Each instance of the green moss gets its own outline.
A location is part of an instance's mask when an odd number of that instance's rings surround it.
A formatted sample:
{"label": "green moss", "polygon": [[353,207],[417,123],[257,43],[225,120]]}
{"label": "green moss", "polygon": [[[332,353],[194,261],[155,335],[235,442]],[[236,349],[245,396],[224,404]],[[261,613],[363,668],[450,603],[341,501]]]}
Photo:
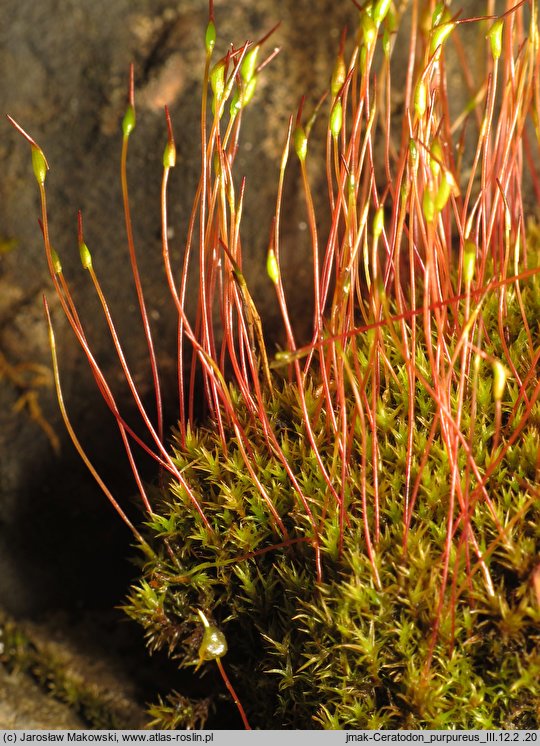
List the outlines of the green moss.
{"label": "green moss", "polygon": [[[146,564],[142,582],[133,590],[126,611],[144,626],[151,648],[166,648],[186,666],[195,666],[202,632],[196,609],[201,608],[226,633],[230,652],[225,659],[252,727],[327,728],[535,728],[539,726],[540,676],[540,613],[530,580],[538,556],[540,505],[534,495],[538,453],[538,402],[523,429],[487,482],[488,503],[479,492],[467,509],[455,509],[447,584],[443,587],[443,557],[447,538],[451,476],[447,447],[438,427],[423,468],[404,552],[404,494],[408,406],[402,399],[407,380],[406,366],[387,331],[383,331],[385,350],[397,377],[388,376],[378,403],[380,537],[371,536],[380,587],[368,557],[360,490],[365,484],[370,530],[373,535],[374,469],[369,460],[363,463],[360,431],[347,460],[348,473],[342,487],[347,512],[342,526],[339,507],[332,500],[306,435],[296,385],[278,378],[265,406],[288,461],[308,500],[319,529],[323,579],[317,583],[313,529],[281,462],[267,442],[260,421],[249,414],[239,395],[233,391],[237,416],[255,456],[256,471],[288,531],[288,541],[281,536],[243,462],[234,430],[226,433],[227,453],[214,427],[191,429],[184,448],[175,450],[175,462],[198,497],[215,532],[210,533],[177,483],[162,495],[146,534],[159,559]],[[463,431],[473,428],[474,459],[479,473],[484,475],[491,462],[495,407],[491,393],[492,368],[482,363],[478,376],[476,417],[472,423],[471,388],[467,391],[463,412]],[[416,380],[412,478],[418,474],[436,404]],[[326,468],[331,472],[335,454],[324,411],[315,420],[317,380],[307,386],[308,408],[316,423],[314,435]],[[509,302],[507,326],[516,330],[510,343],[518,374],[525,377],[530,366],[516,302]],[[153,723],[161,727],[184,727],[195,721],[192,709],[170,704],[152,708]],[[485,303],[486,355],[502,357],[494,298]],[[513,380],[503,404],[505,421],[519,423],[518,388]],[[468,460],[463,450],[459,479],[465,495],[474,496],[475,475],[464,476]],[[427,367],[427,343],[418,329],[416,366],[421,370]],[[494,587],[491,592],[471,541],[473,534]],[[359,359],[369,359],[369,336],[357,338]],[[538,282],[530,281],[523,297],[538,297]],[[529,323],[538,342],[538,329],[534,326],[535,303],[531,303]],[[512,426],[502,430],[502,445],[513,434]],[[349,419],[354,417],[354,399],[350,396]],[[369,402],[371,381],[364,382]],[[198,709],[197,722],[205,720]]]}

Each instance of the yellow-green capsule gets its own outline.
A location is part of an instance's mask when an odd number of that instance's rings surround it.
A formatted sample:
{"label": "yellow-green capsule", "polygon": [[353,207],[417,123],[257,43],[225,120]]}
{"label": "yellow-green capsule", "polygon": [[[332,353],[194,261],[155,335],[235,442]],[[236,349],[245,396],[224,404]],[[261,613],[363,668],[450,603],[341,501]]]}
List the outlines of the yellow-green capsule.
{"label": "yellow-green capsule", "polygon": [[493,383],[493,396],[496,401],[501,401],[503,396],[507,378],[509,373],[505,366],[498,360],[493,360],[493,372],[494,376]]}
{"label": "yellow-green capsule", "polygon": [[43,186],[45,182],[48,166],[47,161],[43,152],[38,146],[32,145],[32,165],[35,177],[39,185]]}
{"label": "yellow-green capsule", "polygon": [[434,219],[435,215],[435,205],[432,193],[427,185],[424,191],[422,205],[423,209],[423,213],[427,223],[432,223]]}
{"label": "yellow-green capsule", "polygon": [[331,94],[335,97],[339,92],[345,81],[346,77],[346,67],[345,62],[341,53],[337,58],[332,75],[331,82]]}
{"label": "yellow-green capsule", "polygon": [[256,87],[258,79],[258,75],[253,75],[249,81],[246,85],[243,98],[243,106],[247,106],[253,97]]}
{"label": "yellow-green capsule", "polygon": [[386,302],[386,298],[387,296],[385,286],[382,278],[379,276],[375,278],[375,286],[377,295],[383,304]]}
{"label": "yellow-green capsule", "polygon": [[256,71],[257,59],[260,47],[261,46],[257,45],[248,50],[240,66],[240,74],[245,83],[249,83],[255,74]]}
{"label": "yellow-green capsule", "polygon": [[230,116],[232,117],[236,116],[242,107],[241,97],[240,90],[236,89],[230,103]]}
{"label": "yellow-green capsule", "polygon": [[390,8],[391,0],[379,0],[375,4],[373,11],[373,20],[378,27],[385,18]]}
{"label": "yellow-green capsule", "polygon": [[409,143],[409,167],[414,170],[418,163],[418,149],[415,140],[412,138],[410,138]]}
{"label": "yellow-green capsule", "polygon": [[286,350],[280,350],[275,353],[274,357],[274,361],[279,364],[286,364],[291,363],[294,359],[293,352]]}
{"label": "yellow-green capsule", "polygon": [[333,137],[335,140],[339,136],[342,126],[343,121],[343,117],[342,104],[339,98],[335,103],[332,109],[330,117],[330,130]]}
{"label": "yellow-green capsule", "polygon": [[346,180],[345,188],[346,188],[349,200],[356,200],[356,180],[354,171],[351,169],[348,174]]}
{"label": "yellow-green capsule", "polygon": [[366,70],[367,60],[367,47],[366,45],[362,45],[360,49],[360,70],[362,74],[365,74]]}
{"label": "yellow-green capsule", "polygon": [[463,253],[463,277],[466,288],[469,289],[473,280],[475,271],[477,250],[476,244],[468,239],[464,244]]}
{"label": "yellow-green capsule", "polygon": [[438,178],[441,168],[441,164],[443,161],[443,153],[441,144],[439,139],[437,137],[433,142],[431,146],[430,155],[430,169],[432,174],[434,178]]}
{"label": "yellow-green capsule", "polygon": [[384,56],[388,58],[390,54],[391,46],[391,32],[389,31],[387,26],[385,26],[382,42]]}
{"label": "yellow-green capsule", "polygon": [[293,139],[295,151],[299,159],[302,163],[305,162],[307,151],[308,139],[305,132],[304,128],[299,124],[295,129],[293,135]]}
{"label": "yellow-green capsule", "polygon": [[163,157],[163,164],[164,168],[171,168],[175,167],[176,163],[176,147],[174,142],[168,142],[165,147]]}
{"label": "yellow-green capsule", "polygon": [[415,89],[414,96],[414,110],[418,117],[422,117],[426,111],[427,105],[427,87],[422,77],[418,82]]}
{"label": "yellow-green capsule", "polygon": [[267,256],[266,267],[267,273],[269,277],[274,284],[278,284],[280,275],[279,268],[276,256],[274,251],[271,247],[268,252]]}
{"label": "yellow-green capsule", "polygon": [[136,121],[135,108],[129,103],[124,115],[122,123],[122,129],[124,138],[128,137],[135,127]]}
{"label": "yellow-green capsule", "polygon": [[400,188],[400,198],[401,206],[404,207],[406,203],[410,193],[410,183],[409,179],[404,179],[402,184]]}
{"label": "yellow-green capsule", "polygon": [[243,90],[236,89],[231,101],[230,110],[231,116],[234,116],[250,102],[254,94],[257,82],[257,76],[253,75],[249,81],[244,86]]}
{"label": "yellow-green capsule", "polygon": [[225,635],[215,625],[211,625],[202,611],[198,610],[199,615],[204,626],[204,631],[202,641],[198,651],[200,661],[214,660],[222,657],[227,653],[228,647]]}
{"label": "yellow-green capsule", "polygon": [[[229,108],[230,116],[232,119],[237,115],[244,106],[243,101],[243,91],[242,84],[238,84],[235,88],[231,100]],[[215,107],[213,103],[212,111],[215,115]]]}
{"label": "yellow-green capsule", "polygon": [[62,267],[60,259],[55,249],[51,247],[51,257],[53,269],[54,273],[58,275],[62,273]]}
{"label": "yellow-green capsule", "polygon": [[504,19],[500,18],[492,25],[487,35],[490,43],[492,55],[494,60],[500,58],[502,51],[502,35]]}
{"label": "yellow-green capsule", "polygon": [[384,228],[384,210],[382,205],[376,210],[373,222],[373,235],[376,241],[378,240]]}
{"label": "yellow-green capsule", "polygon": [[199,648],[199,658],[202,660],[214,660],[223,657],[227,652],[228,647],[225,635],[216,627],[211,625],[205,629],[201,644]]}
{"label": "yellow-green capsule", "polygon": [[439,56],[442,48],[447,39],[456,26],[455,22],[448,21],[440,24],[435,27],[432,31],[430,49],[430,55],[435,55]]}
{"label": "yellow-green capsule", "polygon": [[377,35],[377,27],[373,19],[365,12],[362,16],[361,23],[363,34],[363,38],[365,45],[369,48],[375,43]]}
{"label": "yellow-green capsule", "polygon": [[85,242],[81,241],[79,244],[79,250],[81,262],[84,269],[90,269],[92,266],[92,261],[91,254]]}
{"label": "yellow-green capsule", "polygon": [[446,169],[445,168],[439,187],[435,196],[435,207],[437,211],[441,211],[445,206],[451,194],[457,192],[457,185],[451,171]]}
{"label": "yellow-green capsule", "polygon": [[344,296],[346,297],[349,295],[351,287],[351,279],[350,272],[346,271],[345,277],[342,284],[342,291]]}
{"label": "yellow-green capsule", "polygon": [[225,88],[225,63],[222,59],[213,67],[210,73],[210,83],[216,100],[220,101],[223,95]]}
{"label": "yellow-green capsule", "polygon": [[214,48],[216,40],[216,29],[214,21],[210,20],[207,26],[205,36],[205,45],[207,56],[211,54]]}
{"label": "yellow-green capsule", "polygon": [[432,15],[431,21],[431,25],[432,29],[433,29],[442,23],[448,11],[444,3],[439,1],[436,5]]}
{"label": "yellow-green capsule", "polygon": [[391,40],[396,31],[397,23],[396,16],[391,6],[386,16],[382,42],[383,52],[386,57],[389,57],[391,49]]}

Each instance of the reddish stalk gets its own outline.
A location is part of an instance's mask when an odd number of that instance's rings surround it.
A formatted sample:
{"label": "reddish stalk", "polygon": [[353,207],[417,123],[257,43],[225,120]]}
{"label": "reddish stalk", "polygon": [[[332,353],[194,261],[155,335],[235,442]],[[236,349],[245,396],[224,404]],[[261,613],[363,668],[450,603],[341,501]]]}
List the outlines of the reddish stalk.
{"label": "reddish stalk", "polygon": [[248,720],[243,707],[226,673],[220,658],[216,658],[216,663],[217,665],[223,680],[233,700],[237,707],[241,717],[245,730],[252,730]]}
{"label": "reddish stalk", "polygon": [[134,68],[132,63],[130,67],[129,101],[127,115],[132,115],[132,123],[124,124],[124,134],[122,142],[121,163],[120,173],[126,230],[131,267],[137,295],[143,328],[147,343],[154,388],[156,404],[157,430],[159,439],[163,444],[163,418],[161,392],[156,358],[140,276],[136,256],[133,234],[127,179],[127,159],[129,135],[135,125],[134,80]]}
{"label": "reddish stalk", "polygon": [[56,351],[56,343],[48,306],[45,296],[43,297],[44,308],[48,327],[49,341],[51,352],[54,378],[57,397],[62,417],[69,435],[81,459],[121,519],[131,531],[139,543],[148,551],[152,554],[154,554],[140,533],[135,527],[107,487],[94,467],[80,443],[72,426],[65,407],[60,380],[58,363]]}

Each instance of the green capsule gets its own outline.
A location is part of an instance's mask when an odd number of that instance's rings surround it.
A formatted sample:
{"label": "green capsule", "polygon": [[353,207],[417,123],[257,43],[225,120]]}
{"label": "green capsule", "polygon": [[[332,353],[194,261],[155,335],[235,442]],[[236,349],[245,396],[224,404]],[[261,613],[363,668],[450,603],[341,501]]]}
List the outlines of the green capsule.
{"label": "green capsule", "polygon": [[228,647],[225,635],[216,627],[211,625],[205,629],[201,644],[198,651],[200,659],[205,661],[218,659],[224,656],[227,652]]}
{"label": "green capsule", "polygon": [[451,194],[457,192],[457,186],[455,180],[451,171],[445,170],[435,197],[435,207],[437,211],[441,211],[445,206]]}
{"label": "green capsule", "polygon": [[363,34],[363,39],[366,47],[370,48],[375,43],[377,36],[377,27],[373,19],[366,12],[362,16],[361,23]]}
{"label": "green capsule", "polygon": [[346,181],[345,188],[346,188],[349,200],[356,200],[356,180],[354,171],[350,170],[347,176]]}
{"label": "green capsule", "polygon": [[444,21],[446,16],[448,12],[446,7],[443,2],[436,3],[436,5],[432,15],[431,22],[431,28],[434,29],[438,26]]}
{"label": "green capsule", "polygon": [[342,284],[342,291],[344,296],[346,297],[350,294],[351,286],[351,280],[350,271],[346,271],[345,277]]}
{"label": "green capsule", "polygon": [[254,75],[247,84],[244,93],[243,102],[243,106],[247,106],[253,97],[256,87],[258,79],[258,75]]}
{"label": "green capsule", "polygon": [[244,86],[243,90],[236,89],[231,101],[230,110],[231,116],[235,116],[239,111],[249,104],[254,94],[257,82],[257,77],[255,74]]}
{"label": "green capsule", "polygon": [[293,139],[295,151],[300,161],[304,163],[306,158],[307,152],[308,139],[305,132],[304,128],[299,124],[295,129],[293,135]]}
{"label": "green capsule", "polygon": [[266,270],[269,277],[274,284],[278,284],[280,275],[279,268],[276,256],[274,250],[270,249],[267,255]]}
{"label": "green capsule", "polygon": [[473,280],[475,271],[477,250],[476,244],[469,240],[465,242],[463,250],[463,276],[466,288],[469,289]]}
{"label": "green capsule", "polygon": [[396,32],[397,24],[396,15],[391,7],[390,7],[385,19],[385,21],[382,42],[383,52],[386,57],[390,57],[392,38]]}
{"label": "green capsule", "polygon": [[214,21],[210,20],[207,26],[205,36],[205,46],[207,55],[210,56],[214,48],[216,40],[216,29]]}
{"label": "green capsule", "polygon": [[498,59],[501,55],[502,51],[502,34],[504,21],[501,17],[492,25],[487,35],[490,43],[492,55],[494,60]]}
{"label": "green capsule", "polygon": [[434,219],[435,215],[435,205],[432,193],[430,189],[427,186],[424,190],[423,199],[422,201],[423,213],[427,223],[432,223]]}
{"label": "green capsule", "polygon": [[493,396],[496,401],[501,401],[503,396],[507,378],[509,373],[505,366],[498,360],[493,360],[493,372],[494,376],[493,383]]}
{"label": "green capsule", "polygon": [[47,161],[43,152],[38,146],[32,145],[32,163],[34,174],[39,185],[43,186],[45,182],[48,165]]}
{"label": "green capsule", "polygon": [[431,146],[430,155],[430,169],[433,176],[435,179],[439,176],[441,169],[441,164],[443,161],[443,153],[441,144],[439,139],[437,137],[433,142]]}
{"label": "green capsule", "polygon": [[221,163],[220,156],[218,151],[217,150],[214,154],[213,159],[214,173],[215,172],[216,179],[220,179],[222,170],[221,167]]}
{"label": "green capsule", "polygon": [[240,75],[245,83],[249,83],[255,74],[256,70],[257,58],[261,46],[257,45],[248,50],[240,66]]}
{"label": "green capsule", "polygon": [[414,139],[415,138],[410,138],[409,143],[409,166],[413,169],[415,169],[418,163],[418,148]]}
{"label": "green capsule", "polygon": [[409,196],[410,192],[410,183],[408,179],[404,179],[402,184],[400,188],[400,197],[401,207],[405,206]]}
{"label": "green capsule", "polygon": [[362,45],[360,49],[360,62],[359,66],[360,68],[360,72],[365,75],[367,63],[367,47],[366,45]]}
{"label": "green capsule", "polygon": [[55,249],[51,247],[51,257],[54,274],[58,275],[62,273],[62,267],[60,259]]}
{"label": "green capsule", "polygon": [[376,25],[379,26],[385,18],[390,8],[391,0],[379,0],[375,4],[373,11],[373,19]]}
{"label": "green capsule", "polygon": [[341,89],[346,78],[346,67],[345,62],[342,55],[339,55],[336,61],[332,75],[331,82],[331,93],[333,97],[337,96]]}
{"label": "green capsule", "polygon": [[294,358],[291,351],[284,350],[280,350],[275,353],[274,358],[275,362],[278,363],[287,364],[292,362]]}
{"label": "green capsule", "polygon": [[373,221],[373,235],[375,240],[378,240],[384,228],[384,210],[381,205],[376,211]]}
{"label": "green capsule", "polygon": [[386,25],[383,34],[382,42],[383,52],[386,58],[390,57],[391,45],[391,33]]}
{"label": "green capsule", "polygon": [[124,138],[128,137],[135,127],[136,121],[135,108],[129,103],[122,122],[122,129]]}
{"label": "green capsule", "polygon": [[211,625],[202,611],[198,610],[199,615],[204,626],[204,631],[202,641],[198,651],[200,661],[214,660],[223,657],[227,652],[228,646],[225,636],[215,625]]}
{"label": "green capsule", "polygon": [[215,96],[215,100],[220,101],[223,95],[225,88],[225,62],[221,59],[213,68],[210,73],[210,83]]}
{"label": "green capsule", "polygon": [[92,266],[92,261],[91,254],[85,242],[81,241],[79,244],[79,250],[81,262],[84,269],[90,269]]}
{"label": "green capsule", "polygon": [[432,31],[430,49],[430,55],[435,55],[439,56],[442,47],[456,26],[455,22],[448,21],[440,24],[435,27]]}
{"label": "green capsule", "polygon": [[420,79],[417,84],[415,88],[414,97],[414,110],[418,117],[422,117],[426,111],[427,105],[427,87],[423,79]]}
{"label": "green capsule", "polygon": [[234,117],[238,114],[242,107],[242,104],[240,90],[236,89],[230,103],[230,117]]}
{"label": "green capsule", "polygon": [[163,164],[164,168],[171,168],[175,167],[176,163],[176,147],[174,142],[168,142],[165,147],[163,157]]}
{"label": "green capsule", "polygon": [[330,117],[330,130],[333,137],[335,140],[339,135],[342,128],[343,118],[342,104],[340,99],[338,99],[332,109]]}

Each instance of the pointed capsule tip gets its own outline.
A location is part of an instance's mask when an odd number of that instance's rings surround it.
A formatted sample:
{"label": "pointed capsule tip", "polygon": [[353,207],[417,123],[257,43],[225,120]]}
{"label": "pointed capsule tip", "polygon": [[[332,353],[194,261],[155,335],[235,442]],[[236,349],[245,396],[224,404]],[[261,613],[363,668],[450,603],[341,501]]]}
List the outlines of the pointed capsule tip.
{"label": "pointed capsule tip", "polygon": [[128,99],[129,105],[133,108],[135,107],[134,86],[134,64],[135,63],[131,62],[129,72],[129,84]]}
{"label": "pointed capsule tip", "polygon": [[203,611],[197,608],[197,612],[205,628],[209,628],[210,625]]}

